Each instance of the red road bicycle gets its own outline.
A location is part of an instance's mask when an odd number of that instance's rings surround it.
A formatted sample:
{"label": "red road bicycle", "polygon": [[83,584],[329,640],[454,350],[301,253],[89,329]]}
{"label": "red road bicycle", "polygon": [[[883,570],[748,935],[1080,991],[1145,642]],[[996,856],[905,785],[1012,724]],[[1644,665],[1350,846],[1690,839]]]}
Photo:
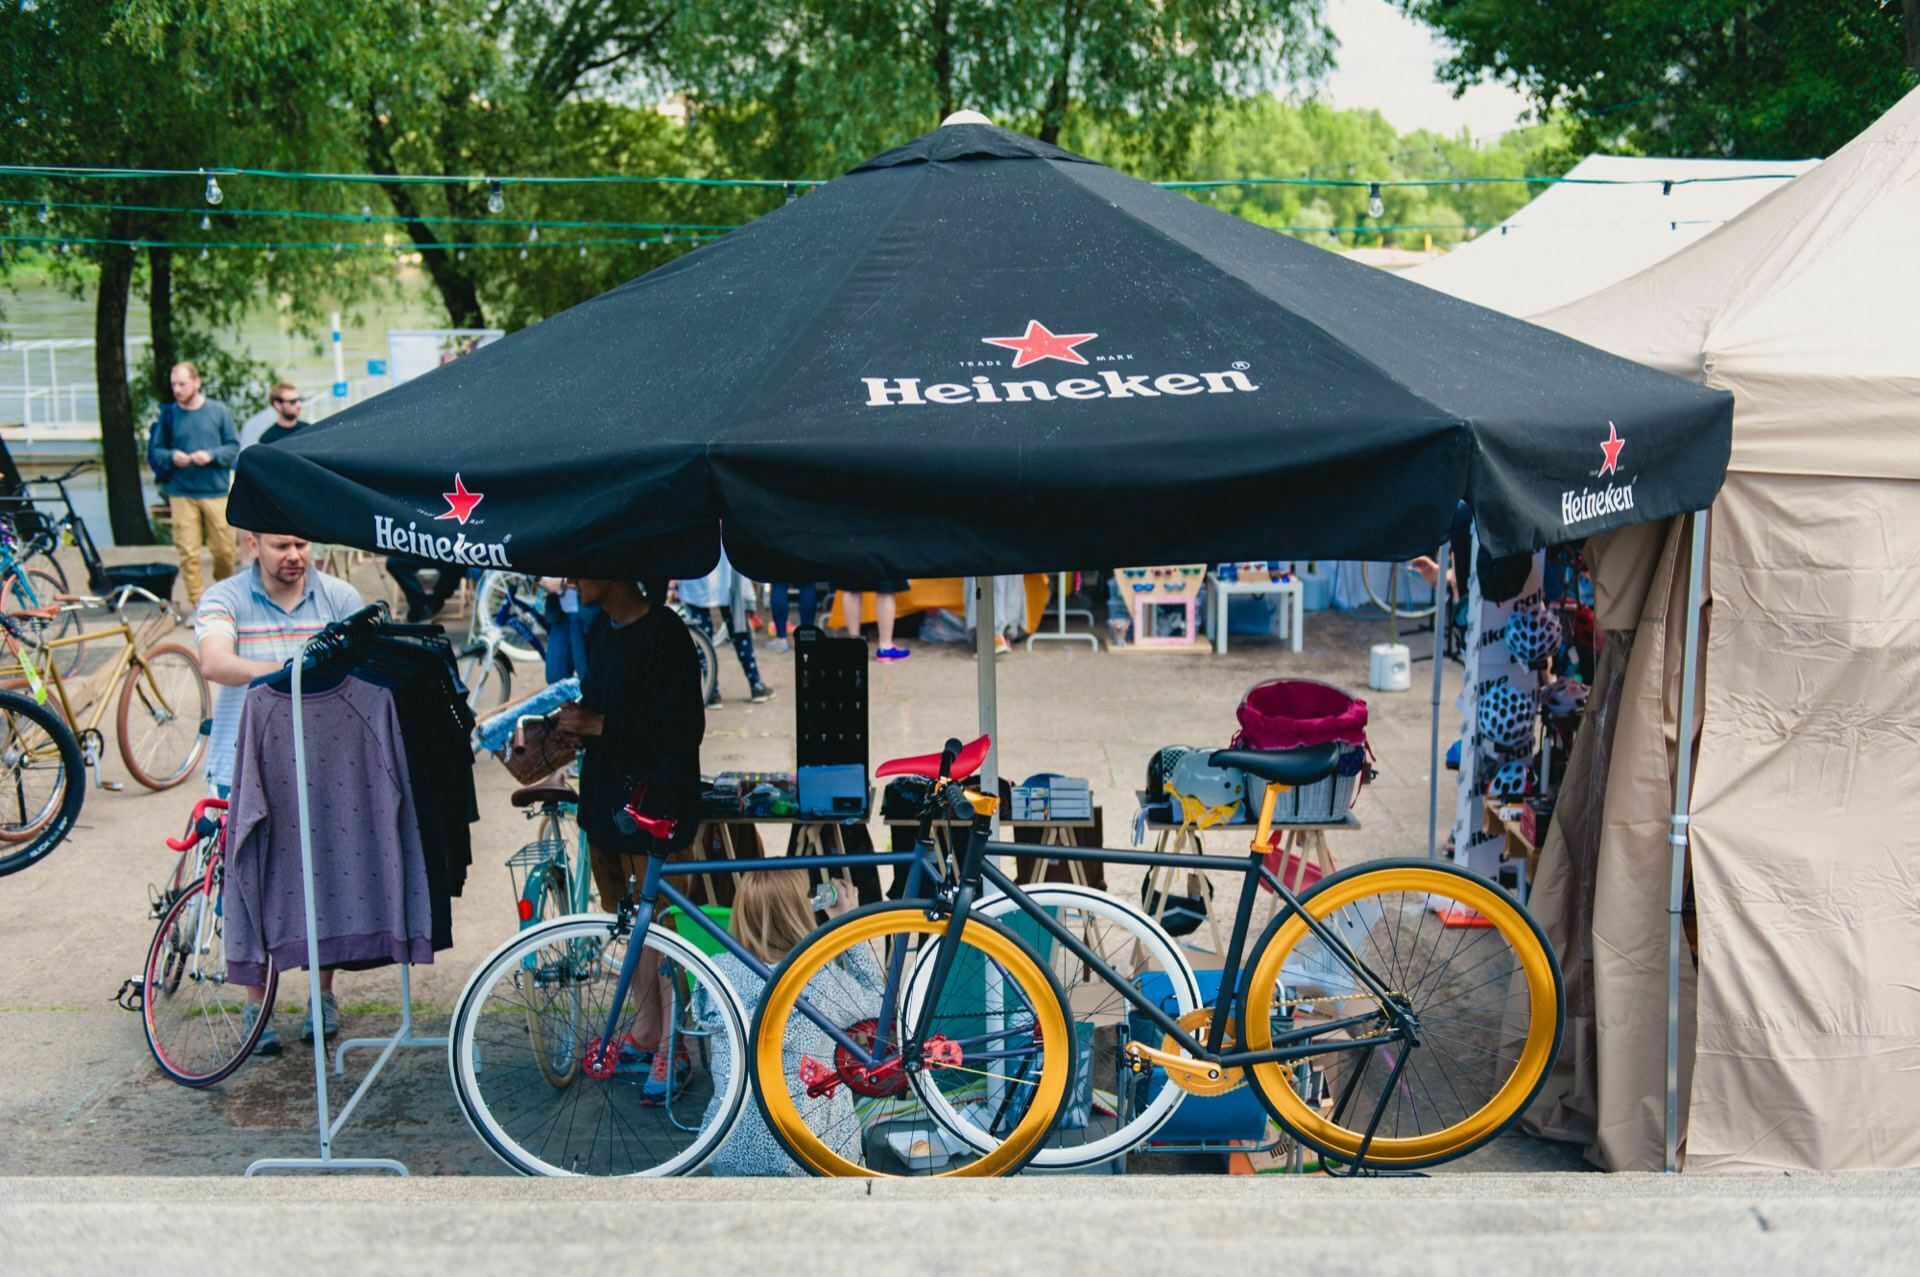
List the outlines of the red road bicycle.
{"label": "red road bicycle", "polygon": [[248,1020],[246,990],[229,984],[222,904],[227,801],[209,797],[195,805],[184,837],[167,839],[167,846],[183,855],[173,880],[178,884],[159,904],[160,921],[143,967],[142,1010],[147,1042],[160,1069],[175,1082],[192,1087],[212,1086],[233,1073],[251,1054],[269,1023],[278,981],[271,955],[266,958],[259,1013]]}

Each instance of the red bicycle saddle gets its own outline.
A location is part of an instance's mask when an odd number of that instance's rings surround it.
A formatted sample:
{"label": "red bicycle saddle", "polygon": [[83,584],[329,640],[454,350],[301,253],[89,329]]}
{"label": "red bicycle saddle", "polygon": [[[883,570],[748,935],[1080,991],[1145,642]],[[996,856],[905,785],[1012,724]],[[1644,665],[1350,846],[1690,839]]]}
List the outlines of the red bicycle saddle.
{"label": "red bicycle saddle", "polygon": [[[911,775],[934,779],[941,779],[942,752],[891,760],[881,764],[875,773],[876,777],[899,775]],[[975,776],[984,762],[991,746],[991,736],[983,735],[963,746],[954,757],[948,779],[964,780]]]}

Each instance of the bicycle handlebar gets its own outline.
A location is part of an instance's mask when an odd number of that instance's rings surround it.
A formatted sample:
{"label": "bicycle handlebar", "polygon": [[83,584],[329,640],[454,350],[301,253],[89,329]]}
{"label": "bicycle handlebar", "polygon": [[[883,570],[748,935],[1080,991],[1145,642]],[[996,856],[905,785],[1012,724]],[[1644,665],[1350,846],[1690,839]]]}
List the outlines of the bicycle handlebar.
{"label": "bicycle handlebar", "polygon": [[204,822],[212,828],[203,828],[205,813],[212,808],[225,812],[229,806],[228,800],[208,796],[197,802],[193,809],[188,822],[190,833],[181,839],[167,838],[165,844],[174,851],[186,851],[219,827],[216,822]]}
{"label": "bicycle handlebar", "polygon": [[656,839],[664,841],[672,838],[677,822],[668,818],[647,817],[638,810],[640,803],[644,801],[648,786],[643,783],[634,788],[627,802],[614,813],[614,822],[617,829],[623,834],[630,837],[644,832]]}

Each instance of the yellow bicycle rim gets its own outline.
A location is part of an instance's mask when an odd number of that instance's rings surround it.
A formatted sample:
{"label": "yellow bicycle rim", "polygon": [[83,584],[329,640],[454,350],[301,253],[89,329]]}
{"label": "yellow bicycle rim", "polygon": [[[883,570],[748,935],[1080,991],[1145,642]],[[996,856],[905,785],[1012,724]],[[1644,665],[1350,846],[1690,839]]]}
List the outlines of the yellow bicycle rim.
{"label": "yellow bicycle rim", "polygon": [[[802,1118],[790,1094],[784,1056],[785,1028],[802,993],[814,976],[851,948],[882,936],[945,935],[948,924],[945,918],[930,919],[918,908],[894,908],[852,920],[796,953],[790,965],[765,994],[755,1051],[760,1096],[770,1122],[805,1166],[819,1176],[881,1178],[880,1173],[845,1159],[821,1141]],[[1068,1086],[1068,1050],[1046,1051],[1034,1097],[1025,1115],[997,1149],[942,1175],[991,1178],[1017,1168],[1050,1131]],[[1035,1012],[1037,1034],[1044,1042],[1071,1043],[1067,1018],[1046,974],[1018,943],[1002,931],[977,917],[970,918],[961,942],[993,959],[1017,985]]]}
{"label": "yellow bicycle rim", "polygon": [[[1528,1034],[1516,1065],[1500,1089],[1480,1108],[1461,1121],[1431,1133],[1405,1138],[1376,1137],[1366,1151],[1368,1165],[1423,1165],[1459,1155],[1508,1123],[1526,1102],[1551,1063],[1560,1011],[1551,955],[1506,895],[1477,880],[1430,868],[1404,866],[1357,874],[1308,898],[1303,905],[1319,921],[1363,898],[1391,893],[1427,894],[1467,906],[1484,917],[1509,944],[1527,985],[1529,1015]],[[1270,1104],[1299,1133],[1339,1155],[1355,1157],[1364,1138],[1364,1117],[1357,1131],[1328,1120],[1296,1093],[1290,1078],[1291,1065],[1271,1061],[1249,1069]],[[1278,986],[1287,957],[1310,931],[1297,912],[1288,919],[1256,958],[1248,986],[1251,1000],[1269,1000]],[[1271,1016],[1264,1010],[1246,1015],[1245,1050],[1258,1051],[1272,1046]]]}

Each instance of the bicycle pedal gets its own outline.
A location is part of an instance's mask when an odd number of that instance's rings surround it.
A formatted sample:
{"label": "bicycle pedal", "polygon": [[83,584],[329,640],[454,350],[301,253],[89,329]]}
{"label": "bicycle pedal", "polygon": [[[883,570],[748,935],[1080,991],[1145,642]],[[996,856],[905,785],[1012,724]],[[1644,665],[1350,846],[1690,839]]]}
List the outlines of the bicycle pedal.
{"label": "bicycle pedal", "polygon": [[110,999],[129,1012],[139,1012],[143,1010],[144,994],[144,977],[126,978],[118,991]]}

